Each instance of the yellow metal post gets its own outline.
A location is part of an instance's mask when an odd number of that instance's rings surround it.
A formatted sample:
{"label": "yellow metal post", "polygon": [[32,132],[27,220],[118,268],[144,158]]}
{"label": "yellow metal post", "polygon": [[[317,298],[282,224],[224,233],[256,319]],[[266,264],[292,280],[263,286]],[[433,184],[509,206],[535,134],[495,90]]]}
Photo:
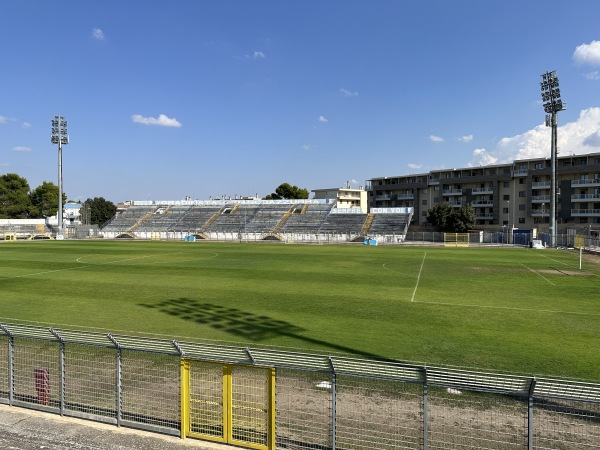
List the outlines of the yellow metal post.
{"label": "yellow metal post", "polygon": [[223,365],[223,421],[224,427],[223,434],[226,442],[231,442],[232,438],[233,421],[232,420],[232,412],[231,414],[233,400],[232,389],[232,367],[229,365]]}
{"label": "yellow metal post", "polygon": [[181,438],[185,440],[190,430],[190,421],[189,400],[190,378],[190,372],[189,361],[181,358],[180,367],[180,380],[181,386],[180,390],[181,394]]}
{"label": "yellow metal post", "polygon": [[276,446],[276,397],[275,393],[276,385],[276,372],[274,368],[268,369],[268,375],[269,379],[268,384],[268,441],[267,445],[269,450],[275,450]]}

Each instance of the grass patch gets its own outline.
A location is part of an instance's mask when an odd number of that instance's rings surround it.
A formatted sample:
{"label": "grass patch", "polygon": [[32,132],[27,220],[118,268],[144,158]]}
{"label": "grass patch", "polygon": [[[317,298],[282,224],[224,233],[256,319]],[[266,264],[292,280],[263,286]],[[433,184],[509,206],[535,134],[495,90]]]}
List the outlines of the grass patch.
{"label": "grass patch", "polygon": [[225,341],[242,345],[275,345],[326,353],[339,352],[440,365],[448,365],[531,374],[598,379],[597,350],[600,346],[600,265],[587,261],[580,272],[578,253],[561,250],[391,247],[379,246],[322,246],[161,242],[72,241],[36,241],[0,243],[0,317],[7,322],[46,324],[58,327],[105,329],[115,332],[160,334],[170,337]]}

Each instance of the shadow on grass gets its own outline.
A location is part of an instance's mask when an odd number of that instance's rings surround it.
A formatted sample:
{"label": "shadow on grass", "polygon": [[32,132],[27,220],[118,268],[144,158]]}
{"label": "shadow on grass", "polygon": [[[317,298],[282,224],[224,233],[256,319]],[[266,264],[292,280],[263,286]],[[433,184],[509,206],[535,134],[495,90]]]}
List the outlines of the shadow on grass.
{"label": "shadow on grass", "polygon": [[236,308],[230,308],[208,303],[204,303],[186,298],[170,299],[154,304],[140,304],[145,307],[158,310],[166,314],[226,332],[242,339],[257,342],[279,337],[290,337],[311,345],[328,348],[334,351],[381,360],[390,360],[371,353],[365,352],[341,345],[330,343],[325,341],[304,336],[301,333],[307,330],[285,321],[275,319],[268,316],[258,315]]}

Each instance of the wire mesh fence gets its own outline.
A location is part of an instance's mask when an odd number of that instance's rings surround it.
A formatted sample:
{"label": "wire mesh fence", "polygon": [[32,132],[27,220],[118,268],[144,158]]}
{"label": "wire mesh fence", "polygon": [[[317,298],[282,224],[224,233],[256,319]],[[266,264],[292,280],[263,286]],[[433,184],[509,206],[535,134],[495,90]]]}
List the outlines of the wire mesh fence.
{"label": "wire mesh fence", "polygon": [[[393,362],[195,343],[7,324],[0,324],[0,403],[174,435],[221,438],[227,429],[235,444],[254,448],[346,450],[449,449],[600,449],[600,383],[501,374],[414,365]],[[181,367],[185,360],[189,368],[189,380],[183,384]],[[183,409],[182,394],[187,390],[189,410]],[[274,368],[274,392],[268,381]],[[273,423],[265,414],[272,407]]]}

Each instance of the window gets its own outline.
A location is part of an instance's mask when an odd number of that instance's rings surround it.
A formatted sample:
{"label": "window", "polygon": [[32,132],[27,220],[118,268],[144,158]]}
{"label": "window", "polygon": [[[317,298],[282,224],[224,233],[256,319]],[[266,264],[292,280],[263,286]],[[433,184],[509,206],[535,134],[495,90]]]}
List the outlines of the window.
{"label": "window", "polygon": [[542,164],[541,162],[539,163],[535,163],[535,169],[542,169]]}
{"label": "window", "polygon": [[427,188],[423,188],[425,189],[421,189],[423,190],[421,191],[423,194],[427,194],[428,193],[428,189]]}
{"label": "window", "polygon": [[508,214],[509,210],[509,208],[507,207],[503,207],[503,214]]}
{"label": "window", "polygon": [[520,224],[524,224],[526,220],[525,219],[524,217],[520,217],[519,219],[518,217],[518,223]]}
{"label": "window", "polygon": [[526,182],[525,178],[520,178],[519,180],[519,184],[525,184],[525,180]]}
{"label": "window", "polygon": [[509,188],[510,186],[510,182],[506,181],[503,182],[503,187],[505,188]]}
{"label": "window", "polygon": [[503,196],[503,200],[505,201],[509,201],[510,199],[510,195],[506,194],[504,195]]}
{"label": "window", "polygon": [[526,197],[526,192],[524,191],[519,191],[519,197],[522,198]]}
{"label": "window", "polygon": [[519,204],[518,207],[519,211],[523,211],[526,210],[526,205],[524,204]]}
{"label": "window", "polygon": [[422,201],[422,205],[425,206],[427,205],[427,200],[425,199],[423,200]]}

